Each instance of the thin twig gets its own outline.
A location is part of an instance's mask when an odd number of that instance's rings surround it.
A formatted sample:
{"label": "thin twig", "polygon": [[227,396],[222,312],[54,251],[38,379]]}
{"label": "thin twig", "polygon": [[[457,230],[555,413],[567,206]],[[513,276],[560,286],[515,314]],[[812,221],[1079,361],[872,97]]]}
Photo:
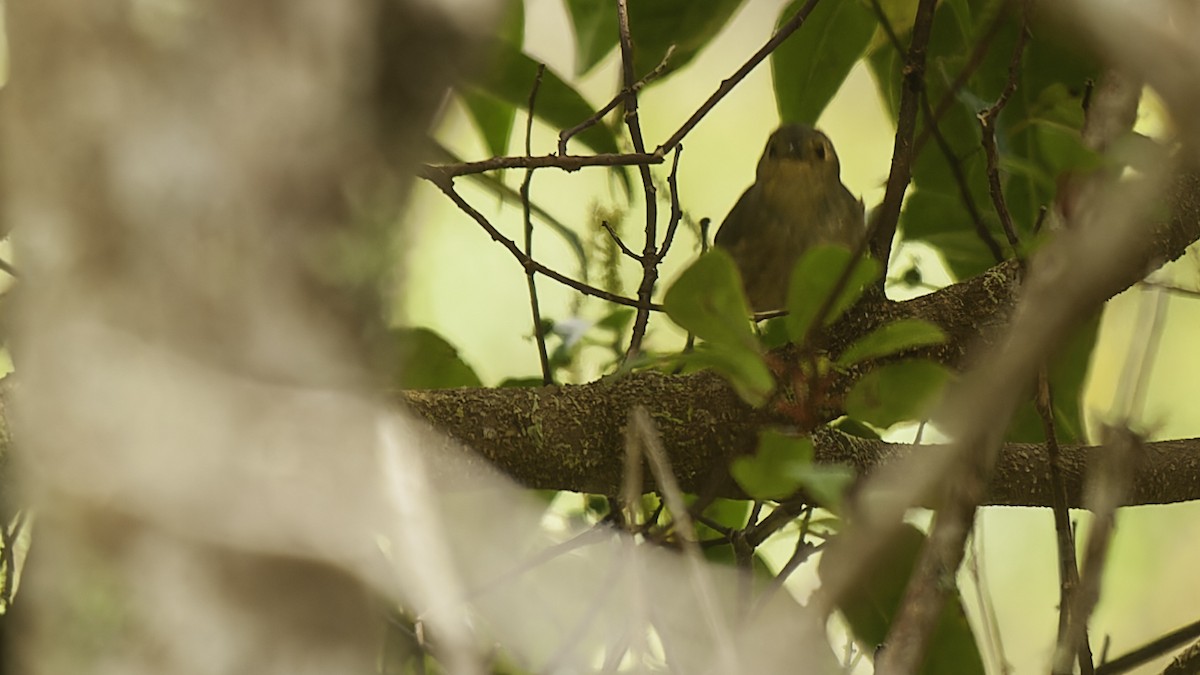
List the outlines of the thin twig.
{"label": "thin twig", "polygon": [[607,220],[601,220],[601,227],[606,231],[622,253],[636,261],[641,262],[641,256],[629,248],[610,225]]}
{"label": "thin twig", "polygon": [[[638,168],[643,187],[646,213],[643,252],[641,256],[642,270],[642,279],[637,291],[637,296],[642,307],[649,305],[658,276],[658,265],[660,260],[657,249],[657,211],[656,188],[648,165],[642,164]],[[637,92],[632,88],[635,83],[634,70],[633,44],[630,30],[627,0],[617,0],[618,22],[623,79],[625,85],[624,100],[624,119],[629,131],[635,152],[645,154],[646,150],[638,113]],[[639,307],[632,327],[630,343],[625,354],[625,363],[630,362],[640,351],[649,318],[649,311]]]}
{"label": "thin twig", "polygon": [[675,149],[671,168],[668,178],[668,188],[671,210],[667,230],[661,248],[658,253],[660,260],[666,256],[673,242],[678,226],[682,219],[683,214],[678,195],[677,173],[680,156],[683,150],[683,145],[679,144]]}
{"label": "thin twig", "polygon": [[[932,110],[928,98],[928,89],[924,81],[921,82],[920,102],[926,123],[922,134],[933,136],[951,171],[959,191],[962,202],[980,239],[992,254],[997,264],[1005,259],[999,244],[987,228],[971,194],[969,185],[958,158],[939,127],[934,110]],[[893,47],[900,54],[904,53],[903,47],[879,1],[872,0],[871,4],[876,14],[877,19]],[[920,152],[920,141],[914,143],[914,156]]]}
{"label": "thin twig", "polygon": [[515,156],[495,157],[480,161],[450,164],[424,164],[418,176],[433,183],[454,177],[510,168],[557,168],[570,172],[589,166],[620,166],[662,164],[664,160],[662,155],[641,153],[603,153],[592,155],[567,155]]}
{"label": "thin twig", "polygon": [[1056,675],[1073,673],[1072,665],[1086,636],[1088,620],[1099,599],[1101,581],[1107,561],[1115,520],[1116,509],[1126,503],[1132,479],[1139,460],[1145,453],[1142,440],[1124,426],[1108,428],[1108,437],[1093,474],[1086,503],[1094,516],[1087,541],[1079,588],[1072,599],[1072,605],[1068,611],[1069,624],[1062,639],[1057,644],[1052,672]]}
{"label": "thin twig", "polygon": [[809,0],[773,34],[773,36],[732,75],[721,83],[716,90],[681,126],[671,137],[656,149],[655,155],[661,157],[674,148],[707,114],[721,100],[757,66],[802,25],[816,5],[819,0]]}
{"label": "thin twig", "polygon": [[1096,668],[1096,675],[1115,675],[1129,671],[1199,638],[1200,638],[1200,620],[1170,632],[1117,658],[1102,664]]}
{"label": "thin twig", "polygon": [[[452,180],[446,178],[440,178],[432,182],[453,201],[457,207],[473,219],[496,241],[500,243],[524,266],[574,289],[583,294],[603,299],[621,305],[640,309],[644,306],[639,301],[600,289],[571,278],[529,257],[510,239],[501,234],[480,212],[475,209],[454,189]],[[650,303],[644,307],[650,311],[662,311],[662,305]]]}
{"label": "thin twig", "polygon": [[[525,271],[531,307],[534,335],[537,347],[543,382],[547,386],[553,384],[553,376],[550,366],[538,299],[535,278],[536,272],[533,268],[526,266]],[[524,253],[529,259],[533,259],[532,243],[533,239],[533,230],[530,203],[530,188],[533,175],[533,168],[527,168],[520,192],[523,210],[524,228]],[[545,64],[539,63],[528,101],[525,134],[525,151],[527,156],[532,156],[531,140],[533,120],[537,95],[545,70]]]}
{"label": "thin twig", "polygon": [[979,113],[978,118],[982,131],[982,142],[985,153],[989,188],[993,203],[1005,234],[1014,251],[1018,251],[1019,242],[1012,218],[1003,195],[999,172],[999,161],[995,138],[996,119],[1016,89],[1020,71],[1021,61],[1029,33],[1027,23],[1027,17],[1023,14],[1017,40],[1010,59],[1007,82],[998,99],[992,106]]}
{"label": "thin twig", "polygon": [[[1071,526],[1065,484],[1060,466],[1061,456],[1053,415],[1053,394],[1046,369],[1044,366],[1038,374],[1038,390],[1035,399],[1035,406],[1041,419],[1048,455],[1053,507],[1052,511],[1055,525],[1060,585],[1059,620],[1056,644],[1061,644],[1066,638],[1074,596],[1079,586],[1078,564],[1076,559],[1074,534]],[[1085,634],[1077,652],[1081,675],[1090,675],[1093,671],[1093,659],[1089,640]]]}
{"label": "thin twig", "polygon": [[[575,253],[579,266],[580,279],[588,284],[588,261],[580,239],[575,231],[530,198],[530,206],[532,214],[542,221],[567,242]],[[486,173],[467,174],[467,178],[480,184],[497,195],[502,202],[510,201],[521,202],[521,197],[517,189],[512,188],[501,179]],[[445,163],[461,163],[461,159],[435,139],[429,138],[428,141],[434,152],[445,159]]]}
{"label": "thin twig", "polygon": [[1004,24],[1005,15],[1002,8],[996,14],[985,33],[976,43],[975,47],[967,61],[947,89],[935,107],[932,117],[927,117],[925,126],[914,142],[915,152],[919,153],[931,134],[933,128],[956,101],[958,92],[979,67],[990,48],[992,42]]}
{"label": "thin twig", "polygon": [[903,82],[897,119],[897,128],[890,170],[883,201],[875,211],[869,231],[871,235],[870,249],[874,257],[886,267],[899,218],[903,198],[911,178],[911,170],[914,154],[913,140],[918,110],[918,105],[923,82],[927,49],[932,27],[932,21],[935,4],[934,0],[921,0],[915,15],[911,41],[904,70]]}
{"label": "thin twig", "polygon": [[0,271],[5,273],[14,278],[19,278],[20,275],[15,267],[10,263],[4,259],[0,259]]}
{"label": "thin twig", "polygon": [[566,145],[570,138],[595,125],[606,115],[622,102],[627,94],[638,92],[651,82],[658,78],[665,71],[670,59],[673,55],[676,48],[672,43],[668,48],[662,60],[656,67],[627,89],[623,88],[602,108],[574,127],[560,132],[558,146],[558,154],[567,155]]}

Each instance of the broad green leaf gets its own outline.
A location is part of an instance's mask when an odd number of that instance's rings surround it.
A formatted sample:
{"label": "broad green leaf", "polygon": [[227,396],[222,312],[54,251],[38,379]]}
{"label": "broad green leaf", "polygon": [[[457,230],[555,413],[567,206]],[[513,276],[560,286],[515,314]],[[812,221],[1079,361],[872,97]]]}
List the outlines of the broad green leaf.
{"label": "broad green leaf", "polygon": [[[487,93],[516,108],[526,108],[536,78],[538,63],[504,40],[494,40],[488,48],[491,57],[485,69],[473,79],[473,83]],[[561,129],[570,128],[592,115],[595,111],[583,96],[550,69],[546,69],[539,87],[535,104],[535,116],[553,127]],[[618,152],[619,146],[615,132],[606,124],[600,123],[574,137],[597,152],[608,153]]]}
{"label": "broad green leaf", "polygon": [[[851,586],[840,601],[838,607],[859,644],[869,652],[885,642],[893,618],[905,593],[911,575],[927,538],[915,527],[905,524],[896,531],[882,549],[871,557],[867,568],[859,577],[861,581]],[[966,617],[962,597],[952,578],[945,582],[949,588],[923,664],[917,672],[921,675],[984,675],[985,669],[978,647]],[[818,575],[827,579],[842,563],[834,549],[822,558],[818,566]]]}
{"label": "broad green leaf", "polygon": [[[958,192],[953,187],[951,192],[943,192],[941,188],[922,186],[913,191],[905,201],[901,219],[903,235],[906,240],[924,241],[939,250],[955,278],[962,279],[971,277],[993,266],[997,261],[980,239]],[[1012,254],[990,201],[976,202],[986,227],[1005,255]]]}
{"label": "broad green leaf", "polygon": [[696,346],[693,352],[677,357],[680,362],[687,367],[698,369],[712,369],[726,379],[742,399],[751,405],[756,407],[765,403],[774,388],[774,380],[761,354],[754,350],[732,345],[720,345],[709,342],[702,342]]}
{"label": "broad green leaf", "polygon": [[749,495],[758,499],[783,499],[795,493],[800,488],[800,474],[811,466],[815,450],[811,438],[790,436],[773,430],[767,430],[761,433],[757,450],[753,456],[738,457],[731,463],[731,474],[741,488]]}
{"label": "broad green leaf", "polygon": [[616,4],[608,0],[567,0],[566,5],[575,35],[575,72],[577,76],[588,72],[617,45],[619,40]]}
{"label": "broad green leaf", "polygon": [[[506,154],[515,118],[516,108],[482,91],[476,90],[467,90],[462,93],[463,102],[476,126],[479,130],[490,153],[497,156]],[[523,45],[524,25],[524,13],[523,0],[508,0],[501,16],[500,27],[496,34],[503,41],[519,50]]]}
{"label": "broad green leaf", "polygon": [[842,465],[819,465],[813,464],[800,470],[799,474],[800,484],[804,491],[823,507],[834,513],[841,513],[843,498],[847,489],[854,481],[855,473],[850,467]]}
{"label": "broad green leaf", "polygon": [[395,328],[390,331],[391,343],[397,358],[397,365],[392,384],[402,389],[430,389],[480,386],[481,382],[471,367],[463,361],[454,347],[437,333],[426,328]]}
{"label": "broad green leaf", "polygon": [[694,352],[683,357],[684,362],[712,368],[727,378],[742,398],[752,405],[762,405],[774,387],[773,379],[764,361],[759,344],[748,320],[749,309],[741,289],[740,279],[735,265],[727,252],[716,248],[700,257],[682,273],[665,294],[663,304],[668,316],[676,323],[705,341]]}
{"label": "broad green leaf", "polygon": [[516,113],[516,108],[499,100],[480,89],[470,89],[462,92],[462,100],[469,113],[473,123],[479,131],[490,154],[498,156],[507,154],[508,148]]}
{"label": "broad green leaf", "polygon": [[611,311],[596,323],[596,327],[605,329],[616,333],[620,333],[628,328],[635,315],[635,311],[631,308],[627,307],[617,307]]}
{"label": "broad green leaf", "polygon": [[665,294],[663,304],[668,315],[674,322],[702,339],[719,346],[737,346],[757,353],[757,342],[747,318],[750,311],[741,289],[740,279],[735,263],[726,251],[716,248],[704,254],[683,271]]}
{"label": "broad green leaf", "polygon": [[871,258],[853,259],[853,253],[847,249],[832,245],[815,247],[806,252],[797,263],[790,278],[787,305],[786,328],[792,342],[799,343],[805,339],[822,306],[835,291],[838,281],[847,267],[853,263],[853,271],[824,316],[824,325],[830,325],[859,298],[865,287],[877,278],[880,272],[880,265]]}
{"label": "broad green leaf", "polygon": [[944,343],[947,337],[940,327],[921,319],[903,319],[885,325],[865,336],[853,344],[838,358],[837,363],[846,366],[862,361],[897,353],[903,350],[917,347]]}
{"label": "broad green leaf", "polygon": [[630,0],[629,5],[629,19],[631,36],[634,46],[634,68],[636,77],[641,78],[658,66],[672,45],[676,48],[663,74],[675,71],[688,63],[718,34],[741,4],[743,0],[707,0],[700,2],[693,0]]}
{"label": "broad green leaf", "polygon": [[754,456],[736,458],[731,465],[731,474],[746,493],[758,499],[783,499],[802,489],[825,508],[835,511],[839,509],[844,491],[853,480],[854,474],[850,468],[838,465],[820,466],[813,463],[815,451],[811,437],[788,435],[772,429],[761,432],[757,450]]}
{"label": "broad green leaf", "polygon": [[936,401],[949,377],[949,371],[943,366],[928,360],[909,360],[883,366],[864,375],[853,387],[846,397],[845,406],[847,415],[880,428],[887,428],[901,421],[921,419]]}
{"label": "broad green leaf", "polygon": [[[842,84],[854,65],[863,55],[877,24],[873,10],[858,0],[839,0],[818,3],[801,28],[779,47],[770,57],[776,102],[782,121],[815,124],[821,113]],[[807,0],[793,0],[781,14],[780,21],[787,21]]]}

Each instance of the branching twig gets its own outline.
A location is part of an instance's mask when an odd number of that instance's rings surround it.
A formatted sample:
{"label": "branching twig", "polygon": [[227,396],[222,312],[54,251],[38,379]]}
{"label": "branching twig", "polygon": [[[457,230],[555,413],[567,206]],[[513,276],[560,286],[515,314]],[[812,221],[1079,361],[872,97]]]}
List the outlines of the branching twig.
{"label": "branching twig", "polygon": [[683,149],[683,144],[676,146],[671,168],[668,178],[668,187],[671,209],[669,223],[659,255],[660,259],[666,256],[673,242],[678,226],[682,219],[683,214],[678,195],[677,172],[679,163],[679,159]]}
{"label": "branching twig", "polygon": [[1139,459],[1145,452],[1142,441],[1126,427],[1110,427],[1107,431],[1109,436],[1092,477],[1092,483],[1087,505],[1094,515],[1088,539],[1079,587],[1068,610],[1069,621],[1064,637],[1057,644],[1052,672],[1056,675],[1073,673],[1072,666],[1086,637],[1087,622],[1099,598],[1100,585],[1106,563],[1115,522],[1116,509],[1126,503],[1130,487]]}
{"label": "branching twig", "polygon": [[996,36],[1004,24],[1005,16],[1002,7],[991,22],[983,36],[976,42],[975,47],[967,61],[947,89],[934,109],[932,117],[927,117],[925,126],[914,142],[915,152],[919,153],[931,134],[933,128],[956,101],[958,92],[981,64]]}
{"label": "branching twig", "polygon": [[635,94],[662,74],[674,53],[676,45],[670,45],[661,62],[652,70],[635,83],[632,87],[624,88],[603,107],[584,121],[569,129],[561,131],[559,136],[558,151],[560,155],[567,155],[566,144],[572,137],[596,124],[624,100],[625,96],[631,93]]}
{"label": "branching twig", "polygon": [[600,225],[607,233],[623,254],[638,262],[641,262],[642,257],[627,246],[611,226],[607,220],[603,220]]}
{"label": "branching twig", "polygon": [[[1065,484],[1060,464],[1061,456],[1053,416],[1053,399],[1047,371],[1044,367],[1038,374],[1038,390],[1034,402],[1041,418],[1048,456],[1053,505],[1052,510],[1055,525],[1060,584],[1059,620],[1056,644],[1060,644],[1065,640],[1070,620],[1069,612],[1073,607],[1073,598],[1079,587],[1078,567],[1075,552],[1075,540],[1070,521]],[[1093,672],[1093,659],[1089,640],[1085,634],[1078,650],[1077,657],[1083,675],[1088,675]]]}
{"label": "branching twig", "polygon": [[678,144],[703,118],[720,101],[758,65],[803,24],[819,0],[808,0],[796,13],[775,32],[771,38],[732,75],[721,83],[715,92],[661,145],[655,151],[656,156],[663,157]]}
{"label": "branching twig", "polygon": [[978,117],[982,131],[982,143],[985,151],[989,188],[994,206],[1009,244],[1017,252],[1019,243],[1012,218],[1004,198],[999,173],[999,161],[995,138],[995,121],[1016,89],[1019,75],[1021,61],[1028,35],[1027,17],[1023,15],[1017,41],[1014,47],[1010,61],[1007,81],[997,101],[990,107],[979,113]]}
{"label": "branching twig", "polygon": [[1115,675],[1129,671],[1163,655],[1170,651],[1200,638],[1200,620],[1160,637],[1096,668],[1096,675]]}
{"label": "branching twig", "polygon": [[664,161],[662,155],[641,153],[603,153],[592,155],[568,155],[516,156],[495,157],[480,161],[450,164],[424,164],[418,176],[436,184],[444,180],[460,176],[511,168],[558,168],[569,172],[590,166],[625,166],[659,164]]}
{"label": "branching twig", "polygon": [[927,48],[932,28],[932,22],[935,3],[931,0],[920,0],[915,17],[911,41],[906,62],[897,120],[897,128],[890,170],[883,201],[876,210],[872,219],[870,248],[872,253],[885,267],[890,254],[891,245],[896,229],[905,192],[910,181],[914,150],[913,142],[920,94],[923,83]]}
{"label": "branching twig", "polygon": [[[502,244],[522,265],[572,288],[581,293],[606,300],[620,305],[638,308],[643,306],[639,301],[600,289],[571,278],[527,256],[513,241],[502,234],[478,211],[471,206],[454,188],[453,183],[449,178],[439,177],[434,183],[461,210],[473,219],[496,241]],[[645,307],[651,311],[662,311],[661,305],[650,303]]]}
{"label": "branching twig", "polygon": [[[641,256],[642,278],[636,293],[640,304],[632,327],[630,343],[625,355],[626,363],[640,352],[642,341],[648,324],[649,312],[645,307],[651,302],[652,294],[658,278],[658,265],[660,260],[657,249],[657,213],[656,188],[648,165],[644,164],[638,166],[643,187],[646,215],[643,252]],[[623,79],[625,90],[623,98],[624,104],[624,119],[629,130],[635,152],[645,154],[645,146],[638,114],[637,93],[634,89],[635,80],[632,37],[630,30],[627,0],[617,0],[618,23]]]}
{"label": "branching twig", "polygon": [[[534,269],[526,266],[525,270],[530,300],[534,334],[537,346],[543,382],[547,386],[553,384],[553,375],[550,367],[537,293]],[[524,253],[529,259],[533,259],[532,241],[533,231],[530,204],[530,188],[533,175],[533,168],[527,168],[520,192],[523,210],[524,230]],[[532,156],[531,140],[533,120],[537,95],[544,75],[545,65],[539,62],[537,71],[528,101],[525,135],[525,151],[527,156]]]}
{"label": "branching twig", "polygon": [[[928,98],[928,88],[923,80],[921,86],[920,101],[925,119],[925,126],[922,132],[922,137],[933,136],[945,158],[955,180],[963,204],[980,239],[992,254],[997,264],[1005,259],[998,243],[988,230],[970,192],[970,188],[957,156],[939,127],[936,113],[931,108]],[[904,49],[879,1],[872,0],[871,4],[876,14],[877,19],[897,53],[904,55]],[[914,142],[914,157],[920,152],[921,138]]]}

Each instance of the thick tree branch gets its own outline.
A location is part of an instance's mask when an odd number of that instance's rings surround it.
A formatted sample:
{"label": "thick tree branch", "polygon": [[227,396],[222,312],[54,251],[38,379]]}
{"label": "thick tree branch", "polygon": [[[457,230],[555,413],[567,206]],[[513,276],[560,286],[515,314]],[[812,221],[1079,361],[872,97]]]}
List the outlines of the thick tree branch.
{"label": "thick tree branch", "polygon": [[[709,372],[677,377],[642,371],[585,385],[537,389],[470,389],[404,392],[401,396],[421,417],[472,447],[515,479],[534,487],[616,494],[622,473],[622,429],[630,409],[644,404],[661,428],[664,443],[684,489],[695,491],[724,470],[728,457],[754,450],[757,430],[764,425],[789,423],[766,409],[755,410],[741,402],[725,382]],[[968,280],[906,302],[876,301],[855,308],[825,335],[825,347],[834,353],[877,326],[903,317],[919,317],[943,327],[950,341],[923,354],[946,364],[961,367],[972,350],[993,341],[1008,319],[1019,285],[1018,266],[1010,260]],[[1200,238],[1200,177],[1189,173],[1177,178],[1171,190],[1175,215],[1155,230],[1154,260],[1111,271],[1104,291],[1109,297],[1132,285],[1160,262],[1179,257],[1188,244]],[[1150,445],[1152,458],[1139,476],[1130,503],[1165,503],[1199,498],[1200,441],[1176,441]],[[1039,506],[1051,504],[1045,452],[1034,446],[1006,446],[988,503]],[[827,435],[820,437],[819,460],[848,462],[865,471],[893,457],[899,450],[892,446]],[[1063,447],[1065,480],[1073,505],[1078,505],[1078,482],[1089,450],[1083,446]],[[735,488],[727,485],[724,494],[735,494]],[[824,411],[830,419],[839,411]]]}

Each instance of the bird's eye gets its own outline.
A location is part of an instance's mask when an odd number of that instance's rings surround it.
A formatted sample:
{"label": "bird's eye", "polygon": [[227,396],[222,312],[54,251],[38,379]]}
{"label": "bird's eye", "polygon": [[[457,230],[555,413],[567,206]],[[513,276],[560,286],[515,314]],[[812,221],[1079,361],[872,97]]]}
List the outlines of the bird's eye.
{"label": "bird's eye", "polygon": [[827,158],[827,152],[826,145],[822,142],[817,142],[814,147],[814,154],[817,159],[823,161]]}
{"label": "bird's eye", "polygon": [[769,143],[767,147],[766,153],[768,158],[773,160],[777,158],[777,152],[775,143]]}

